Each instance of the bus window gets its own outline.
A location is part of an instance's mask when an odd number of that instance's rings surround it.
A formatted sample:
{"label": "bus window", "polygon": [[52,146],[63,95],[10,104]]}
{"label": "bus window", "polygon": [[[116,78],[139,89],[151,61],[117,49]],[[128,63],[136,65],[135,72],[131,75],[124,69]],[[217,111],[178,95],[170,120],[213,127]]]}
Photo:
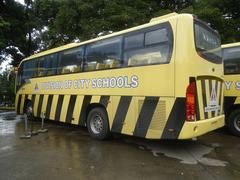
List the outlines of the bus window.
{"label": "bus window", "polygon": [[228,75],[229,74],[240,74],[240,47],[233,47],[231,48],[227,48],[223,49],[224,68],[224,74]]}
{"label": "bus window", "polygon": [[26,61],[22,63],[23,70],[22,73],[21,84],[26,82],[26,80],[37,76],[37,65],[38,61],[35,59],[27,61]]}
{"label": "bus window", "polygon": [[214,63],[221,64],[222,62],[221,44],[219,36],[216,32],[209,27],[197,21],[196,20],[194,25],[195,39],[195,43],[196,49],[199,55],[207,60]]}
{"label": "bus window", "polygon": [[38,62],[39,60],[38,69],[38,76],[44,76],[48,73],[46,73],[47,71],[47,59],[44,57],[43,57],[39,58]]}
{"label": "bus window", "polygon": [[40,76],[55,75],[57,72],[57,54],[50,54],[50,55],[39,58],[38,69],[38,76]]}
{"label": "bus window", "polygon": [[121,63],[120,58],[121,60],[121,47],[122,37],[115,37],[117,38],[112,38],[88,45],[86,49],[86,61],[84,65],[84,70],[86,71],[90,71],[94,70],[112,68],[119,67]]}
{"label": "bus window", "polygon": [[137,48],[142,48],[144,44],[143,45],[144,39],[144,33],[139,34],[133,35],[132,35],[125,38],[124,45],[124,49],[126,50]]}
{"label": "bus window", "polygon": [[152,31],[146,33],[145,38],[145,45],[152,45],[154,44],[167,42],[169,41],[168,36],[168,32],[166,28],[162,29],[160,29]]}
{"label": "bus window", "polygon": [[[168,63],[170,60],[172,48],[172,38],[171,34],[167,28],[163,28],[147,32],[145,33],[145,37],[144,44],[143,44],[139,42],[138,47],[134,46],[132,49],[133,45],[129,45],[130,40],[128,39],[135,39],[131,37],[133,36],[126,37],[124,42],[124,50],[125,48],[124,57],[124,62],[129,66],[135,66],[153,64],[161,64]],[[128,48],[131,47],[130,49]]]}
{"label": "bus window", "polygon": [[46,74],[49,75],[53,75],[57,74],[58,65],[58,61],[57,56],[59,55],[55,54],[51,54],[51,55],[46,56],[47,65],[47,69]]}
{"label": "bus window", "polygon": [[[58,73],[61,74],[72,73],[76,72],[80,72],[81,71],[83,55],[83,48],[81,47],[77,47],[79,48],[69,49],[71,50],[66,50],[60,53],[59,60]],[[52,68],[53,70],[55,69],[54,64],[52,64]]]}

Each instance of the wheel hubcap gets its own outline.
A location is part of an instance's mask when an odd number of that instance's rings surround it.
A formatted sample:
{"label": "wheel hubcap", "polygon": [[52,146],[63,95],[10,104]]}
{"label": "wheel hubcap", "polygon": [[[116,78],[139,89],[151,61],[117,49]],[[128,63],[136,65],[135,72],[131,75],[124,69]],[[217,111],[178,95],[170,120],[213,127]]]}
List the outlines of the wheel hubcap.
{"label": "wheel hubcap", "polygon": [[234,126],[237,130],[238,131],[240,132],[240,116],[237,116],[234,121]]}
{"label": "wheel hubcap", "polygon": [[91,119],[90,123],[91,131],[92,129],[93,133],[98,134],[102,132],[103,128],[103,120],[101,116],[100,115],[96,115]]}
{"label": "wheel hubcap", "polygon": [[32,117],[33,112],[33,108],[30,106],[29,105],[26,111],[26,112],[28,119],[31,119]]}

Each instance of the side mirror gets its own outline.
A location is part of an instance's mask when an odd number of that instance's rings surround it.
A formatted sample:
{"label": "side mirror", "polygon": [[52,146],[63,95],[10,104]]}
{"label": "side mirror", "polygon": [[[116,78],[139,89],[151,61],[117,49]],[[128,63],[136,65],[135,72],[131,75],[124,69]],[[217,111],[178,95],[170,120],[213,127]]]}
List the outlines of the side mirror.
{"label": "side mirror", "polygon": [[18,70],[18,68],[17,67],[14,67],[10,68],[10,69],[7,75],[7,81],[9,81],[11,77],[12,76],[17,74]]}

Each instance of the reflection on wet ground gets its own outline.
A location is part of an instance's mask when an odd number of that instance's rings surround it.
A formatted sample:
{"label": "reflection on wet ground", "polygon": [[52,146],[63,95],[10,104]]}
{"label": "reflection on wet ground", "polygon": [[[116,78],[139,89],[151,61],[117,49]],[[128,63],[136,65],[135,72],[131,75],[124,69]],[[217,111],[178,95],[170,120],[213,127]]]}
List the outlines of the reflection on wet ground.
{"label": "reflection on wet ground", "polygon": [[16,114],[11,111],[5,111],[7,112],[1,111],[0,112],[0,136],[5,136],[9,134],[15,134],[16,126],[16,124],[22,120],[24,118],[22,118],[18,116],[16,116]]}
{"label": "reflection on wet ground", "polygon": [[[105,141],[98,141],[90,138],[86,129],[73,126],[50,122],[46,123],[49,132],[45,134],[40,134],[27,140],[23,140],[19,138],[24,133],[24,120],[22,116],[18,116],[13,112],[0,112],[0,179],[94,179],[193,179],[240,179],[240,142],[239,138],[229,135],[225,130],[221,130],[210,133],[195,140],[181,141],[164,141],[148,140],[115,134],[112,139]],[[34,124],[34,129],[39,129],[41,124],[39,121]]]}
{"label": "reflection on wet ground", "polygon": [[[174,142],[174,144],[168,143],[170,142],[159,144],[153,144],[150,142],[144,142],[146,143],[142,143],[142,145],[138,148],[143,149],[150,150],[155,157],[158,157],[162,155],[180,160],[180,163],[189,164],[196,164],[200,163],[205,165],[214,166],[226,166],[227,162],[225,161],[215,159],[211,158],[205,157],[204,156],[214,151],[214,147],[208,146],[193,142],[184,142],[186,143],[180,142]],[[178,148],[175,147],[178,146]]]}

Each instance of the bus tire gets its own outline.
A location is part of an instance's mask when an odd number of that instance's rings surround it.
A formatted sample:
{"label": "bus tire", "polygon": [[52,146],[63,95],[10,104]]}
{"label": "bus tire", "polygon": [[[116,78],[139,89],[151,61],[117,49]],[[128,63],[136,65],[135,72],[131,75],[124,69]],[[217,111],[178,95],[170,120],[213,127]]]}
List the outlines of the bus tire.
{"label": "bus tire", "polygon": [[105,109],[100,107],[95,107],[97,108],[93,108],[88,114],[87,121],[87,125],[88,131],[91,137],[101,140],[107,139],[110,135],[109,124],[108,117],[107,113]]}
{"label": "bus tire", "polygon": [[25,112],[27,116],[28,120],[34,120],[33,107],[31,102],[29,102],[31,101],[27,102],[25,110]]}
{"label": "bus tire", "polygon": [[228,127],[232,134],[237,135],[235,136],[240,136],[240,109],[235,109],[237,110],[232,111],[229,116],[227,124],[228,124]]}

